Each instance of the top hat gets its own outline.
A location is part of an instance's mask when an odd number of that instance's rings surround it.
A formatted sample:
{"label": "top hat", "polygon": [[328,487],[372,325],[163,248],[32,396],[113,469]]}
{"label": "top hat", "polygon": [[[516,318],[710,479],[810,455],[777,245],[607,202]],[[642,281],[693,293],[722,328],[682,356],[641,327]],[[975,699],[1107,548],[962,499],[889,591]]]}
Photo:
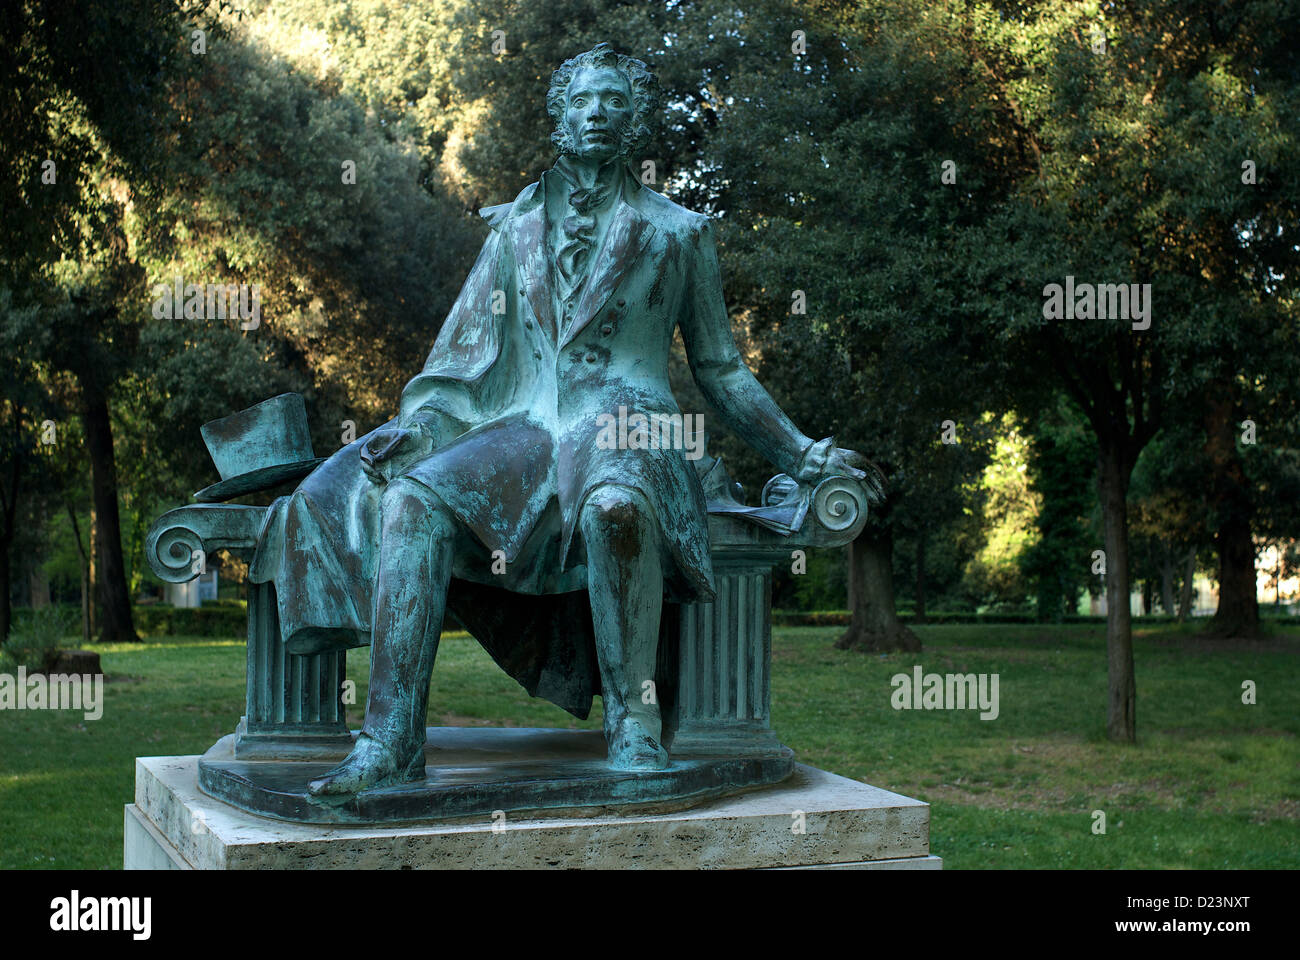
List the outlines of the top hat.
{"label": "top hat", "polygon": [[325,460],[314,456],[308,428],[304,401],[299,394],[285,393],[229,416],[203,424],[201,434],[222,480],[193,494],[199,502],[222,502],[244,494],[268,489],[286,481],[304,476]]}

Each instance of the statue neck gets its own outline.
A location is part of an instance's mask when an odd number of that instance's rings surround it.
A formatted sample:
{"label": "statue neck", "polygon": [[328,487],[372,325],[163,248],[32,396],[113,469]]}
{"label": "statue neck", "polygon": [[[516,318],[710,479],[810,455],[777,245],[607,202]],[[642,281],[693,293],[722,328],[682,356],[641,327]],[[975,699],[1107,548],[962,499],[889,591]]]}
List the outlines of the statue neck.
{"label": "statue neck", "polygon": [[623,165],[623,159],[617,156],[604,162],[580,157],[574,154],[564,154],[556,162],[555,166],[574,186],[589,191],[598,186],[604,188],[614,183]]}

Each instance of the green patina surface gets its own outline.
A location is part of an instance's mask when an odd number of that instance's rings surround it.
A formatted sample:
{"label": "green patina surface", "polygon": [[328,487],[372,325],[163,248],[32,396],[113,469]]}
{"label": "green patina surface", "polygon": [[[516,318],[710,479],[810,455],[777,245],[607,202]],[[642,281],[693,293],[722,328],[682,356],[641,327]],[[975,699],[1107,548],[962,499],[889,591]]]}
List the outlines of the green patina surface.
{"label": "green patina surface", "polygon": [[[348,759],[310,784],[315,796],[352,796],[366,789],[423,779],[424,703],[445,615],[450,612],[524,688],[584,719],[599,694],[611,770],[669,772],[668,733],[656,690],[676,687],[659,654],[664,602],[709,604],[717,594],[705,491],[697,465],[703,438],[690,437],[668,381],[673,333],[680,331],[695,380],[713,411],[787,477],[797,529],[819,484],[842,478],[856,504],[848,522],[836,525],[833,508],[812,511],[849,537],[870,496],[880,495],[878,475],[864,457],[801,433],[754,378],[734,344],[710,221],[640,184],[629,166],[659,115],[657,81],[646,65],[601,45],[561,65],[546,96],[559,155],[554,167],[510,202],[482,210],[489,236],[422,369],[405,387],[396,418],[336,452],[270,508],[249,550],[251,583],[273,585],[275,629],[289,654],[318,656],[369,643],[372,679],[364,726]],[[234,490],[256,472],[310,458],[300,402],[283,396],[205,427],[205,438],[227,486]],[[753,696],[742,682],[737,720],[759,720],[753,755],[771,754],[766,686]],[[289,664],[264,668],[250,659],[250,703],[278,699]],[[749,638],[736,668],[766,672],[766,609],[759,637]],[[181,535],[154,567],[179,560],[190,540]],[[644,795],[658,800],[661,777],[646,777]],[[692,749],[707,749],[711,734],[695,730]],[[313,672],[299,683],[335,684]],[[744,604],[747,578],[735,592]]]}

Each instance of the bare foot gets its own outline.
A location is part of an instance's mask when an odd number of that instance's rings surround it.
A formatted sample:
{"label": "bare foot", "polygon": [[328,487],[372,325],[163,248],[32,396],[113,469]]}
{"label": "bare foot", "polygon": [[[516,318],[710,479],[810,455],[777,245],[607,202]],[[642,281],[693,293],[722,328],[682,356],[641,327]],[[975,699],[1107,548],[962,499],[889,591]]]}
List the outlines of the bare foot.
{"label": "bare foot", "polygon": [[608,762],[613,769],[634,771],[665,769],[669,764],[669,756],[663,746],[647,732],[643,726],[630,716],[620,721],[607,738],[608,750]]}
{"label": "bare foot", "polygon": [[371,788],[421,779],[424,774],[424,757],[422,747],[407,764],[402,764],[390,749],[380,742],[361,733],[352,752],[341,764],[322,777],[310,782],[308,792],[314,796],[352,795]]}

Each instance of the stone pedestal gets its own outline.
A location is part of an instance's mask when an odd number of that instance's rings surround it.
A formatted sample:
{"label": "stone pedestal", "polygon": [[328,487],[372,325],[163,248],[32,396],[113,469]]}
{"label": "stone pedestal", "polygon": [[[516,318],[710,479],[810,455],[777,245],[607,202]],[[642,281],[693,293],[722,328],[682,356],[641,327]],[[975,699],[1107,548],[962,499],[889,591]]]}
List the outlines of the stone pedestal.
{"label": "stone pedestal", "polygon": [[616,810],[623,815],[634,810],[664,812],[784,780],[794,771],[793,752],[786,747],[771,755],[675,756],[666,769],[631,772],[610,769],[605,740],[601,731],[512,728],[429,727],[426,731],[423,774],[417,780],[336,798],[313,798],[306,789],[311,780],[326,775],[352,748],[349,738],[332,758],[318,754],[286,759],[248,759],[240,753],[236,736],[225,737],[198,760],[198,784],[202,793],[254,815],[298,823],[340,825],[459,820],[483,822],[498,813],[515,818],[569,814],[589,817]]}
{"label": "stone pedestal", "polygon": [[846,868],[851,869],[938,869],[942,862],[929,854],[929,806],[924,803],[800,764],[786,781],[673,812],[589,812],[585,815],[519,817],[503,812],[455,821],[377,826],[334,826],[281,822],[250,815],[199,791],[197,756],[143,758],[137,759],[135,803],[125,807],[124,864],[127,869],[543,869],[547,868],[674,869]]}

